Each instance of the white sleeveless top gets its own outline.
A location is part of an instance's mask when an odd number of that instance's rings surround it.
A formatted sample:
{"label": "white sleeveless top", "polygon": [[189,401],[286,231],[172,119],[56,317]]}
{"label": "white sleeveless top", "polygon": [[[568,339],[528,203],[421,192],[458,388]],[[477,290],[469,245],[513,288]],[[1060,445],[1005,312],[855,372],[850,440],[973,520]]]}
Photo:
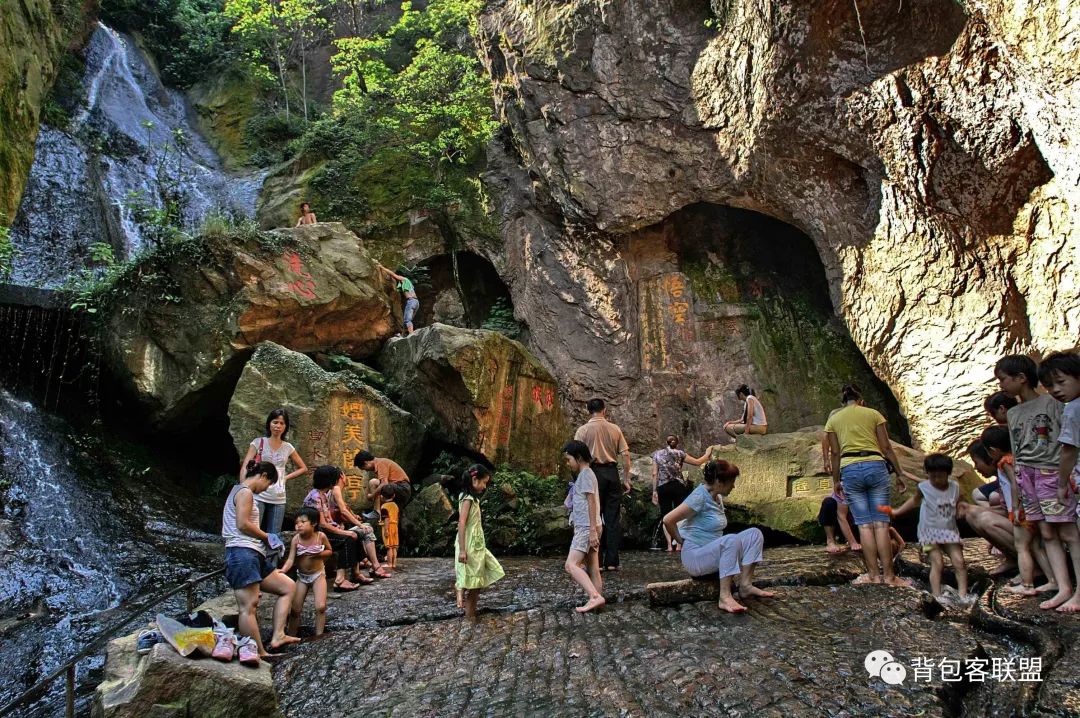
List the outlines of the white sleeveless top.
{"label": "white sleeveless top", "polygon": [[[251,491],[242,484],[237,484],[230,492],[225,504],[223,515],[222,535],[225,540],[226,548],[235,547],[250,548],[265,556],[265,548],[263,542],[239,530],[237,526],[236,503],[236,498],[242,490]],[[260,517],[257,501],[252,501],[251,520],[258,525]]]}
{"label": "white sleeveless top", "polygon": [[[767,425],[767,421],[763,406],[758,398],[754,396],[752,404],[749,396],[745,402],[746,406],[744,412],[748,424],[761,426]],[[752,405],[752,412],[750,409]]]}
{"label": "white sleeveless top", "polygon": [[959,484],[950,478],[948,488],[943,491],[934,487],[928,479],[918,484],[918,489],[922,495],[922,501],[917,532],[919,542],[924,545],[934,544],[959,543],[961,539],[957,528],[955,508],[959,493]]}

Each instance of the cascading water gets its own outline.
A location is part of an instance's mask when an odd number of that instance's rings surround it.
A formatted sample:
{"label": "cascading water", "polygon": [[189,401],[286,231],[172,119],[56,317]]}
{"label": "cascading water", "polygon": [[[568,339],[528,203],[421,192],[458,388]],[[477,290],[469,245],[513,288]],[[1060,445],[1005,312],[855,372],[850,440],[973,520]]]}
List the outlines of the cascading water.
{"label": "cascading water", "polygon": [[[124,600],[180,581],[193,570],[208,570],[217,567],[205,547],[217,543],[217,536],[182,527],[182,520],[200,516],[212,525],[211,509],[190,500],[191,490],[149,480],[133,481],[95,460],[96,450],[71,426],[0,390],[0,495],[3,509],[0,527],[0,643],[3,647],[0,665],[0,705],[17,695],[76,652],[125,610]],[[83,713],[87,705],[85,697],[101,664],[100,655],[79,665]],[[49,696],[16,715],[54,715],[62,680]],[[163,610],[174,613],[183,609],[174,602]],[[204,592],[220,592],[221,586],[205,586]]]}
{"label": "cascading water", "polygon": [[183,228],[194,231],[208,214],[216,212],[229,216],[252,216],[266,172],[235,176],[224,171],[221,161],[191,122],[192,110],[181,92],[166,88],[132,38],[99,23],[86,49],[85,102],[77,109],[67,130],[42,125],[36,145],[34,161],[11,234],[18,251],[13,279],[14,283],[55,288],[87,263],[91,243],[110,242],[119,255],[133,256],[149,242],[146,229],[137,220],[137,207],[161,208],[163,187],[181,200]]}

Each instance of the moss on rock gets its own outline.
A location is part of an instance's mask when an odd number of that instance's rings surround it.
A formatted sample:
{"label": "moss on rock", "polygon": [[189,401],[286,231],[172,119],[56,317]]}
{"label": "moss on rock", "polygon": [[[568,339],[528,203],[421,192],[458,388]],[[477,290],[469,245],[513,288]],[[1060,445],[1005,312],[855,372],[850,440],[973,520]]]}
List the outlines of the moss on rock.
{"label": "moss on rock", "polygon": [[0,11],[0,224],[9,225],[17,209],[32,162],[42,109],[54,80],[65,51],[82,46],[91,26],[90,19],[96,14],[96,2],[80,0],[22,0],[5,4]]}

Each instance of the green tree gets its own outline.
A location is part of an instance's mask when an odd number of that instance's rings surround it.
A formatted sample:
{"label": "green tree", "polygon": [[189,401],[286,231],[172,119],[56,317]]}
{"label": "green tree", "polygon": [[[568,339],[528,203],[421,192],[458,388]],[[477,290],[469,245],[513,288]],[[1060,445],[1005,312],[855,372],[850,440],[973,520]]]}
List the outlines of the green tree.
{"label": "green tree", "polygon": [[[475,178],[485,145],[497,128],[489,83],[478,60],[472,38],[472,26],[483,2],[479,0],[433,0],[421,11],[405,1],[400,18],[385,32],[369,38],[338,39],[333,64],[343,83],[334,96],[334,115],[313,127],[303,142],[308,152],[328,160],[323,172],[312,187],[326,196],[328,210],[345,217],[377,212],[393,216],[414,208],[425,208],[445,213],[478,200]],[[339,190],[344,185],[351,189],[347,196]]]}
{"label": "green tree", "polygon": [[328,29],[329,23],[321,14],[325,8],[324,0],[226,0],[224,13],[234,20],[231,32],[244,44],[250,64],[262,77],[275,78],[280,87],[287,120],[290,114],[289,89],[287,78],[290,65],[298,60],[301,71],[301,89],[304,115],[307,120],[307,57],[311,48]]}

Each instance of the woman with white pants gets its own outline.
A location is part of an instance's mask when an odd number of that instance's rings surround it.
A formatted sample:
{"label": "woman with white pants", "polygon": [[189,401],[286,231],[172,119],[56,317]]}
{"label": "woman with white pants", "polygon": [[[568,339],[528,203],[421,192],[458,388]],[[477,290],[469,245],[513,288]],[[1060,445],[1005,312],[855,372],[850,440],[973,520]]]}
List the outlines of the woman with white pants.
{"label": "woman with white pants", "polygon": [[[775,593],[757,588],[751,584],[755,567],[762,559],[763,535],[758,528],[750,528],[736,534],[722,534],[727,525],[722,496],[730,495],[739,474],[739,467],[722,460],[714,460],[705,465],[703,472],[705,481],[692,492],[683,503],[664,517],[663,524],[675,541],[682,546],[681,556],[684,567],[694,577],[715,575],[719,573],[721,583],[718,607],[730,613],[743,612],[747,609],[732,596],[732,585],[737,575],[738,579],[737,589],[743,601],[752,596],[767,598],[773,597]],[[679,521],[684,522],[680,530]]]}

